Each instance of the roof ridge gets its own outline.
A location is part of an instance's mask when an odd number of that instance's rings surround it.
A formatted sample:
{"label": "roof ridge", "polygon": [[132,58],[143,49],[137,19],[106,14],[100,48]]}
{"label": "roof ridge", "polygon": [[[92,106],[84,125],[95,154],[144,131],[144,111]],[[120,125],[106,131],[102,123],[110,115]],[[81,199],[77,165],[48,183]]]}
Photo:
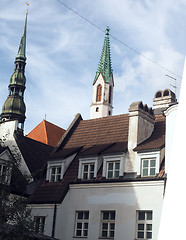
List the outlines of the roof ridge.
{"label": "roof ridge", "polygon": [[42,123],[44,124],[44,131],[46,138],[46,143],[48,144],[49,143],[48,138],[47,129],[46,120],[43,119]]}

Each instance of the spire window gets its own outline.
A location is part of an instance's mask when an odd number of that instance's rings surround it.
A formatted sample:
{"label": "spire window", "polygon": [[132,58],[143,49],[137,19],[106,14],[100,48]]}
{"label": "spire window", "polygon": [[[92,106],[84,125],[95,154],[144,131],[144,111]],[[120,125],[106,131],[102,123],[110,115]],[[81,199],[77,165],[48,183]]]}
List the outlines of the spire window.
{"label": "spire window", "polygon": [[100,102],[102,97],[102,86],[100,83],[97,87],[97,93],[96,98],[96,102]]}

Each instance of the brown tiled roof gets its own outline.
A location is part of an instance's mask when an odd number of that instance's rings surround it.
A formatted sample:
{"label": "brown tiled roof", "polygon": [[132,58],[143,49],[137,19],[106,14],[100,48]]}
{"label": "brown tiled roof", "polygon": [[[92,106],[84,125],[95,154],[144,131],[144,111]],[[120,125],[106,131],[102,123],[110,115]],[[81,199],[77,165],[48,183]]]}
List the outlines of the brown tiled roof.
{"label": "brown tiled roof", "polygon": [[53,147],[34,140],[19,134],[14,134],[16,141],[20,150],[29,169],[32,175],[35,179],[41,178],[43,174],[43,170],[45,169],[46,165],[46,164],[53,149]]}
{"label": "brown tiled roof", "polygon": [[[97,155],[102,154],[119,153],[125,151],[127,151],[128,137],[129,117],[127,113],[123,115],[120,115],[96,119],[86,120],[82,120],[80,116],[76,116],[76,119],[68,130],[66,131],[65,136],[61,141],[61,142],[55,149],[51,157],[50,161],[55,160],[58,158],[63,158],[78,151],[78,153],[68,168],[61,182],[55,183],[46,182],[44,179],[31,197],[30,200],[31,203],[60,203],[65,196],[69,188],[69,184],[77,181],[79,158],[85,156]],[[165,118],[161,116],[157,116],[154,131],[152,135],[149,139],[138,146],[140,150],[143,149],[154,148],[159,148],[164,145],[165,123]],[[100,167],[96,180],[97,181],[102,181],[101,175],[102,167]],[[117,181],[126,181],[121,179]]]}
{"label": "brown tiled roof", "polygon": [[165,116],[161,115],[156,115],[154,130],[151,136],[146,140],[138,145],[134,150],[135,151],[151,150],[156,149],[160,149],[164,147],[165,145]]}
{"label": "brown tiled roof", "polygon": [[64,129],[57,126],[45,120],[44,120],[34,128],[31,132],[27,134],[27,138],[28,137],[32,139],[36,140],[49,145],[55,147],[65,132],[65,130]]}
{"label": "brown tiled roof", "polygon": [[[120,115],[88,120],[80,120],[79,123],[73,132],[65,141],[65,146],[61,149],[60,145],[56,150],[53,156],[54,159],[57,153],[59,157],[61,152],[63,156],[63,151],[67,148],[73,148],[83,147],[82,152],[90,148],[92,148],[96,152],[93,154],[96,154],[107,149],[107,151],[109,146],[113,148],[114,152],[114,147],[111,145],[116,144],[115,146],[119,146],[118,144],[120,143],[120,149],[115,149],[120,152],[127,150],[128,132],[129,119],[128,114]],[[87,150],[87,155],[92,154],[90,149],[89,152]]]}

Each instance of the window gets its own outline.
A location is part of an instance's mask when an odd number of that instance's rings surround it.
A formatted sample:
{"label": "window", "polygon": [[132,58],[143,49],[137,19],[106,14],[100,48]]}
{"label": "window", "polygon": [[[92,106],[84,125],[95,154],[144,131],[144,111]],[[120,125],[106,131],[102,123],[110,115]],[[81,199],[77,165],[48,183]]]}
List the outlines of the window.
{"label": "window", "polygon": [[112,162],[107,162],[107,178],[111,179],[112,178],[117,178],[119,177],[120,167],[120,163],[119,161],[116,161]]}
{"label": "window", "polygon": [[35,232],[40,233],[44,233],[45,220],[45,216],[35,216],[34,219],[34,224]]}
{"label": "window", "polygon": [[102,211],[101,214],[101,237],[104,238],[114,238],[115,230],[115,211]]}
{"label": "window", "polygon": [[61,166],[54,166],[50,168],[50,182],[59,182],[61,179]]}
{"label": "window", "polygon": [[5,182],[8,176],[7,175],[7,166],[4,164],[0,163],[0,182]]}
{"label": "window", "polygon": [[113,87],[109,86],[109,102],[111,105],[112,93],[112,88]]}
{"label": "window", "polygon": [[155,176],[156,174],[156,159],[154,158],[150,158],[152,159],[142,159],[142,169],[141,173],[142,171],[142,176],[144,177],[151,176]]}
{"label": "window", "polygon": [[88,235],[88,226],[89,216],[89,212],[87,211],[78,211],[76,212],[75,225],[75,237],[87,237]]}
{"label": "window", "polygon": [[94,179],[94,174],[95,164],[93,163],[88,164],[87,162],[87,164],[83,164],[82,175],[82,179],[85,180],[89,180]]}
{"label": "window", "polygon": [[137,211],[137,219],[136,223],[137,227],[136,236],[137,239],[152,239],[152,220],[153,216],[152,211]]}
{"label": "window", "polygon": [[101,101],[102,93],[102,86],[100,83],[97,87],[96,101],[97,102]]}

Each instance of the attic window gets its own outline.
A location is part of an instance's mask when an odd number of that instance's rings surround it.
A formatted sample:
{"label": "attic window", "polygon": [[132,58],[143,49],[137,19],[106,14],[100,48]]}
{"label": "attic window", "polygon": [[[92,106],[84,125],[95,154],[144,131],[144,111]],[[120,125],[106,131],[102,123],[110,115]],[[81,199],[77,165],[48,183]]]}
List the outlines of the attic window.
{"label": "attic window", "polygon": [[7,177],[7,166],[4,164],[0,163],[0,182],[4,183],[6,181]]}
{"label": "attic window", "polygon": [[96,102],[100,102],[101,101],[102,93],[102,86],[100,83],[97,87],[96,101]]}
{"label": "attic window", "polygon": [[85,180],[94,180],[92,179],[96,178],[98,169],[99,168],[101,163],[100,162],[99,160],[98,162],[98,157],[92,157],[88,158],[80,158],[79,161],[78,178],[78,179]]}
{"label": "attic window", "polygon": [[59,182],[61,179],[61,166],[53,166],[52,168],[51,166],[50,173],[50,182]]}

